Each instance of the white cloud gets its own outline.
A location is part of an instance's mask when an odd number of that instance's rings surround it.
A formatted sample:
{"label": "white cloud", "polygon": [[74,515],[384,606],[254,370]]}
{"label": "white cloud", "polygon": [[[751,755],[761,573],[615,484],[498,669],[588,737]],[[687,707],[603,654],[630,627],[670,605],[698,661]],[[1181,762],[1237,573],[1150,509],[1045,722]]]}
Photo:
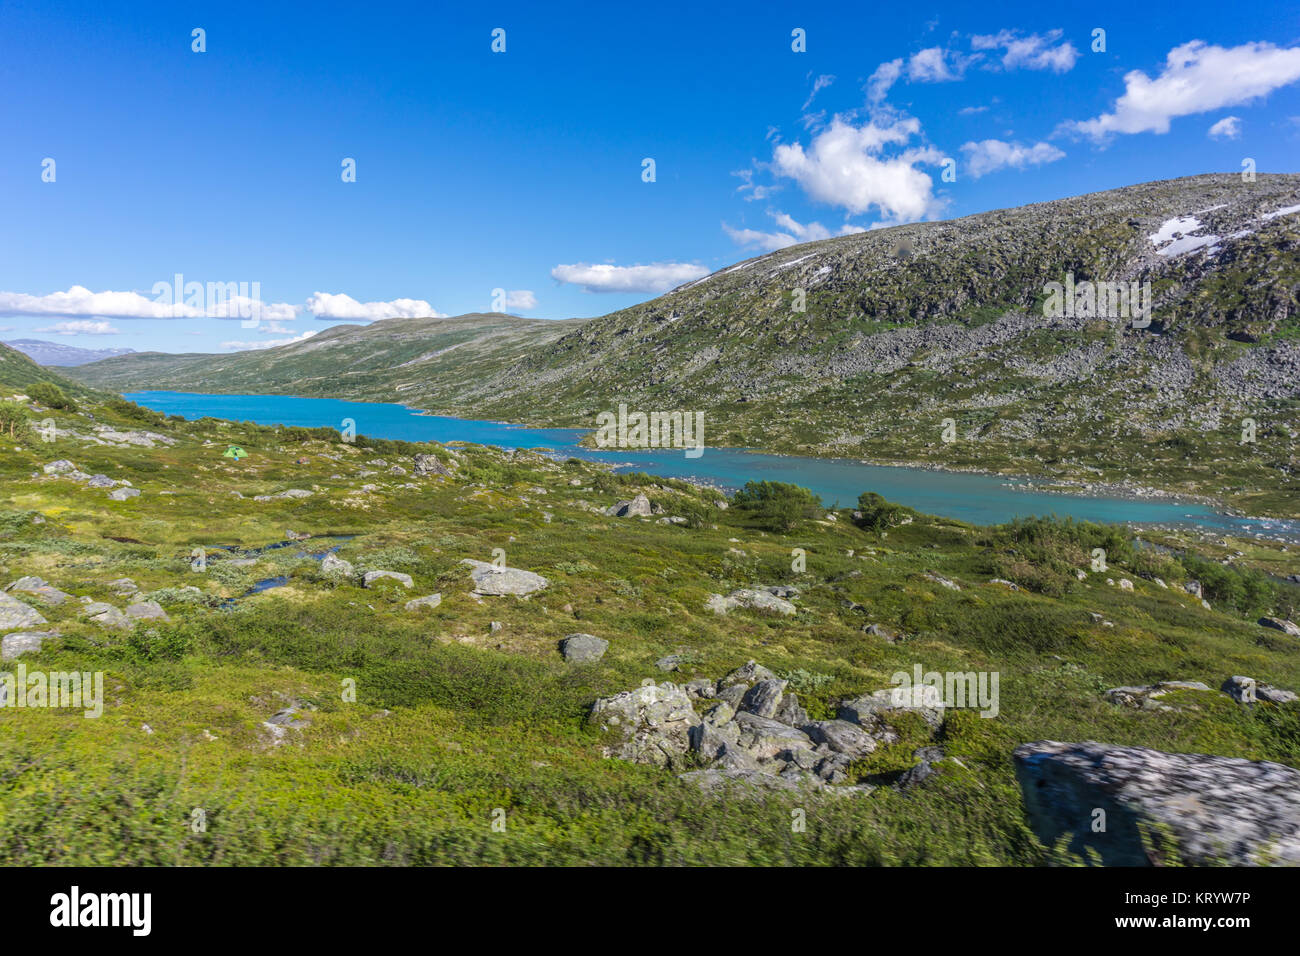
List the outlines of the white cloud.
{"label": "white cloud", "polygon": [[1113,111],[1090,120],[1065,124],[1068,128],[1101,141],[1116,133],[1168,132],[1171,119],[1249,102],[1300,79],[1300,47],[1283,49],[1266,42],[1253,42],[1230,48],[1215,46],[1196,40],[1174,48],[1168,53],[1162,73],[1154,80],[1138,69],[1125,75],[1125,93],[1116,101]]}
{"label": "white cloud", "polygon": [[1015,31],[1004,30],[992,35],[976,35],[971,38],[972,49],[987,51],[1002,49],[1001,65],[1008,70],[1022,68],[1034,70],[1049,69],[1058,73],[1066,72],[1073,68],[1079,56],[1078,50],[1070,42],[1056,43],[1064,33],[1060,29],[1049,31],[1046,35],[1031,34],[1021,38]]}
{"label": "white cloud", "polygon": [[709,274],[709,270],[701,266],[687,263],[656,263],[648,265],[623,266],[579,263],[558,265],[551,270],[551,276],[560,282],[579,285],[589,292],[631,293],[636,292],[659,293]]}
{"label": "white cloud", "polygon": [[868,80],[867,87],[868,98],[873,103],[877,103],[884,99],[892,85],[900,78],[903,66],[902,57],[880,64]]}
{"label": "white cloud", "polygon": [[48,315],[52,316],[157,319],[203,318],[240,319],[251,316],[260,309],[260,317],[271,320],[293,320],[297,308],[286,303],[266,303],[248,296],[228,293],[230,284],[212,283],[205,285],[195,282],[191,291],[177,290],[179,301],[174,302],[170,283],[159,283],[152,298],[136,292],[95,292],[76,284],[67,291],[38,296],[21,293],[0,292],[0,314]]}
{"label": "white cloud", "polygon": [[79,334],[98,335],[121,334],[120,330],[114,327],[108,321],[93,321],[81,320],[56,323],[52,326],[34,329],[38,333],[50,333],[62,335],[75,335]]}
{"label": "white cloud", "polygon": [[757,246],[767,251],[772,251],[800,243],[830,238],[834,235],[847,235],[866,231],[861,227],[845,223],[835,234],[817,222],[801,224],[787,214],[777,211],[769,211],[768,215],[772,217],[784,231],[768,232],[749,229],[733,229],[724,222],[723,229],[740,246]]}
{"label": "white cloud", "polygon": [[225,341],[221,343],[221,348],[238,351],[259,350],[303,341],[317,334],[317,330],[307,330],[297,336],[287,338],[252,341]]}
{"label": "white cloud", "polygon": [[532,290],[513,290],[506,293],[505,309],[530,310],[536,308],[538,304],[537,298]]}
{"label": "white cloud", "polygon": [[986,111],[990,108],[986,105],[979,106],[969,106],[958,110],[958,115],[975,115]]}
{"label": "white cloud", "polygon": [[403,298],[393,300],[362,303],[345,294],[336,294],[317,292],[307,299],[306,308],[318,319],[373,321],[395,318],[446,317],[425,301]]}
{"label": "white cloud", "polygon": [[918,52],[912,55],[907,64],[908,80],[915,82],[941,82],[959,79],[962,67],[961,63],[956,64],[956,71],[949,66],[947,51],[939,47],[933,47]]}
{"label": "white cloud", "polygon": [[1241,134],[1241,119],[1236,116],[1228,116],[1214,123],[1208,130],[1208,136],[1217,139],[1238,139]]}
{"label": "white cloud", "polygon": [[806,110],[810,106],[818,92],[832,84],[836,78],[834,75],[827,74],[823,74],[816,77],[812,88],[807,99],[801,109]]}
{"label": "white cloud", "polygon": [[966,170],[971,177],[976,179],[1000,169],[1009,167],[1020,168],[1057,161],[1066,155],[1063,151],[1045,142],[1040,142],[1030,147],[1015,143],[1009,143],[994,139],[987,139],[979,142],[968,142],[961,147],[966,156]]}
{"label": "white cloud", "polygon": [[920,132],[920,122],[913,118],[886,119],[883,126],[875,118],[858,128],[836,115],[828,129],[815,136],[806,151],[802,144],[779,145],[775,148],[773,168],[776,174],[795,180],[811,198],[861,214],[876,206],[890,220],[912,221],[933,213],[938,208],[931,191],[933,183],[930,176],[915,167],[918,162],[940,162],[943,155],[932,149],[911,149],[889,156],[882,155],[885,146],[901,146]]}

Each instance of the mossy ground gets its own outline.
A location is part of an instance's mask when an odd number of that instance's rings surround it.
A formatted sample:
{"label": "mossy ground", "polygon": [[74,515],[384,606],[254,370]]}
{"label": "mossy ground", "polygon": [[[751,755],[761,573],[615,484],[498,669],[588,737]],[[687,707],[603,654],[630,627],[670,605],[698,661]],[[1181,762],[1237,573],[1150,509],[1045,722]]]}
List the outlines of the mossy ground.
{"label": "mossy ground", "polygon": [[[0,564],[4,582],[33,573],[74,594],[124,605],[105,585],[125,575],[161,601],[172,619],[118,635],[78,618],[77,602],[43,611],[63,636],[21,660],[29,669],[105,671],[104,716],[49,710],[0,710],[0,863],[23,864],[1039,864],[1059,858],[1028,831],[1009,756],[1016,744],[1037,739],[1091,740],[1300,764],[1300,706],[1238,705],[1219,693],[1191,695],[1172,712],[1127,711],[1103,700],[1104,688],[1167,679],[1202,680],[1214,688],[1233,673],[1300,689],[1300,641],[1254,624],[1255,603],[1286,604],[1291,591],[1250,592],[1208,611],[1178,587],[1178,563],[1125,567],[1126,548],[1083,583],[1061,570],[1087,556],[1069,536],[1043,543],[927,516],[882,534],[855,528],[846,510],[781,534],[683,482],[610,475],[589,464],[465,447],[452,478],[390,475],[374,458],[410,469],[413,447],[362,448],[269,428],[208,420],[149,425],[178,439],[175,447],[119,448],[78,443],[0,444]],[[791,678],[810,712],[829,715],[839,697],[887,687],[896,670],[999,671],[1000,716],[952,712],[938,742],[962,763],[906,795],[884,786],[867,796],[708,797],[664,770],[601,758],[601,739],[584,721],[592,701],[655,679],[718,676],[751,658]],[[546,575],[551,586],[528,599],[473,597],[464,558],[488,560],[499,547],[510,565]],[[781,582],[801,588],[794,618],[705,611],[709,594]],[[358,566],[410,573],[413,590],[387,582],[371,590],[327,578],[305,552],[332,546]],[[57,457],[134,484],[144,494],[122,503],[66,479],[31,476]],[[903,722],[903,739],[854,767],[863,777],[884,779],[910,766],[926,733]],[[690,525],[605,517],[596,511],[639,490]],[[601,663],[576,668],[561,660],[556,642],[577,630],[611,641]],[[314,540],[261,554],[255,567],[236,567],[216,546],[258,547],[283,540],[289,528]],[[276,741],[262,722],[293,701],[309,724]],[[1251,558],[1274,573],[1300,570],[1292,556],[1274,550]],[[314,491],[310,498],[256,503],[251,497],[295,487]],[[895,646],[861,631],[871,621],[909,635]],[[438,591],[444,599],[436,610],[405,611],[405,600]],[[255,580],[287,574],[289,585],[241,598]],[[684,654],[683,671],[664,676],[653,662],[672,651]],[[57,412],[59,426],[90,430],[83,413]],[[140,427],[100,406],[82,404],[102,421]],[[960,593],[933,583],[925,571],[960,582]],[[192,551],[206,550],[207,571],[191,571]],[[242,462],[221,457],[231,443],[250,452]],[[988,582],[1018,573],[1025,591]],[[806,831],[791,828],[794,808],[806,810]],[[794,548],[806,551],[806,571],[792,570]],[[1132,593],[1107,585],[1105,578],[1134,580]],[[1168,591],[1138,575],[1167,574]]]}

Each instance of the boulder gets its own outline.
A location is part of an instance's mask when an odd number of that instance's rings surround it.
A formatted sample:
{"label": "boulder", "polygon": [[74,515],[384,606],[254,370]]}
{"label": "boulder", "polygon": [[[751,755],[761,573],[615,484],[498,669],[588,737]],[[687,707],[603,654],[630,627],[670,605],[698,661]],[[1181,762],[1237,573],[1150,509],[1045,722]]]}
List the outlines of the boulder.
{"label": "boulder", "polygon": [[131,487],[120,487],[110,492],[108,496],[109,500],[122,501],[141,495],[141,493],[138,489]]}
{"label": "boulder", "polygon": [[923,577],[950,590],[957,591],[962,591],[960,585],[948,578],[933,572],[923,572]]}
{"label": "boulder", "polygon": [[814,746],[810,738],[802,731],[772,719],[745,712],[736,714],[734,721],[739,729],[738,747],[761,764],[778,758],[795,749],[812,750]]}
{"label": "boulder", "polygon": [[92,621],[108,629],[126,631],[132,630],[133,621],[111,604],[100,602],[93,602],[85,606],[83,613]]}
{"label": "boulder", "polygon": [[416,454],[414,458],[414,464],[413,471],[415,475],[438,475],[447,476],[451,474],[450,469],[441,462],[436,456],[425,454]]}
{"label": "boulder", "polygon": [[609,642],[589,634],[581,633],[567,635],[560,643],[559,650],[567,662],[576,664],[593,663],[602,658],[609,646]]}
{"label": "boulder", "polygon": [[1289,620],[1271,617],[1261,617],[1258,622],[1260,626],[1281,631],[1293,637],[1300,637],[1300,626]]}
{"label": "boulder", "polygon": [[772,679],[776,677],[774,673],[752,660],[730,672],[718,682],[718,687],[725,687],[734,684],[741,683],[748,684],[756,681]]}
{"label": "boulder", "polygon": [[796,607],[786,599],[777,596],[767,589],[742,588],[733,591],[725,597],[713,594],[706,603],[706,609],[723,614],[737,607],[747,608],[767,613],[777,613],[788,616],[796,613]]}
{"label": "boulder", "polygon": [[1191,681],[1164,681],[1148,686],[1127,686],[1108,689],[1104,694],[1105,698],[1112,703],[1143,710],[1155,710],[1172,711],[1178,709],[1159,701],[1170,692],[1178,690],[1211,691],[1210,687],[1201,682]]}
{"label": "boulder", "polygon": [[35,609],[5,592],[0,592],[0,630],[23,630],[39,626],[47,623],[46,619]]}
{"label": "boulder", "polygon": [[423,608],[427,608],[432,609],[438,607],[442,601],[442,597],[440,593],[435,593],[430,595],[410,600],[405,603],[404,608],[408,611],[414,611]]}
{"label": "boulder", "polygon": [[102,474],[95,474],[86,482],[86,486],[90,488],[115,488],[118,482]]}
{"label": "boulder", "polygon": [[842,701],[838,709],[838,718],[858,724],[873,732],[883,721],[883,716],[892,711],[916,713],[933,729],[941,728],[944,718],[944,703],[936,689],[922,684],[911,688],[891,688],[876,691],[870,694]]}
{"label": "boulder", "polygon": [[76,465],[67,459],[62,459],[43,465],[43,473],[49,475],[60,475],[74,473],[79,471]]}
{"label": "boulder", "polygon": [[7,586],[5,590],[28,594],[45,605],[57,607],[65,603],[72,595],[55,588],[43,579],[35,576],[24,576]]}
{"label": "boulder", "polygon": [[474,594],[493,596],[512,595],[524,596],[531,594],[548,586],[549,582],[545,577],[526,570],[502,567],[486,562],[464,559],[461,563],[469,566],[475,586]]}
{"label": "boulder", "polygon": [[385,579],[392,579],[407,588],[413,587],[413,579],[405,573],[382,570],[366,571],[363,577],[363,586],[369,588],[374,586],[375,582]]}
{"label": "boulder", "polygon": [[333,553],[328,553],[322,558],[321,569],[322,573],[328,576],[345,578],[350,580],[355,578],[356,574],[352,564]]}
{"label": "boulder", "polygon": [[633,499],[621,501],[605,510],[606,516],[629,517],[651,516],[652,512],[652,507],[648,498],[643,494],[638,494]]}
{"label": "boulder", "polygon": [[157,603],[153,601],[144,601],[128,605],[125,609],[125,615],[135,620],[160,620],[165,622],[170,620],[163,608]]}
{"label": "boulder", "polygon": [[1220,688],[1235,700],[1244,703],[1252,703],[1258,700],[1279,704],[1292,702],[1298,699],[1296,693],[1256,682],[1253,678],[1238,675],[1228,678]]}
{"label": "boulder", "polygon": [[7,661],[12,660],[23,654],[38,652],[41,648],[44,638],[56,636],[54,632],[18,632],[5,635],[0,643],[0,659]]}
{"label": "boulder", "polygon": [[124,577],[107,582],[106,587],[115,593],[122,596],[127,596],[139,592],[139,588],[132,579]]}
{"label": "boulder", "polygon": [[257,502],[271,502],[281,500],[306,498],[312,496],[313,492],[308,490],[300,489],[288,489],[277,494],[254,496],[253,500]]}
{"label": "boulder", "polygon": [[[1050,845],[1069,834],[1071,851],[1081,854],[1090,847],[1107,866],[1142,866],[1162,862],[1149,856],[1142,839],[1143,830],[1156,824],[1174,835],[1183,862],[1196,865],[1223,861],[1233,865],[1300,865],[1300,771],[1276,763],[1194,754],[1172,754],[1145,748],[1115,746],[1093,742],[1071,743],[1041,741],[1018,746],[1012,755],[1031,826],[1043,843]],[[1106,830],[1094,833],[1092,826],[1097,808],[1106,812]]]}

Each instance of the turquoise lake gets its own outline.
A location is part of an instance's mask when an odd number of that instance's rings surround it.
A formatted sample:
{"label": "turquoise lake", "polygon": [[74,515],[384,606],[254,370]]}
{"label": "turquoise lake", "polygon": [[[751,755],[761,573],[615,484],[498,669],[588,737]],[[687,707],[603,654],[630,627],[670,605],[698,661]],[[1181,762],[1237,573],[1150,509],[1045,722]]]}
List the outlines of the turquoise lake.
{"label": "turquoise lake", "polygon": [[793,482],[817,492],[827,505],[852,506],[863,491],[875,491],[888,499],[930,513],[984,525],[1006,522],[1018,517],[1050,515],[1107,523],[1194,526],[1204,529],[1300,541],[1300,522],[1225,515],[1199,504],[1054,494],[1010,488],[1005,477],[864,464],[854,460],[805,458],[752,453],[739,449],[706,447],[701,458],[687,459],[681,450],[595,450],[578,445],[584,429],[530,428],[492,422],[426,415],[403,405],[269,395],[238,395],[153,391],[127,393],[126,398],[159,412],[195,419],[206,416],[269,425],[342,428],[345,419],[353,419],[357,433],[377,438],[443,442],[459,441],[504,447],[545,449],[559,454],[615,464],[620,469],[695,480],[726,489],[736,489],[752,479]]}

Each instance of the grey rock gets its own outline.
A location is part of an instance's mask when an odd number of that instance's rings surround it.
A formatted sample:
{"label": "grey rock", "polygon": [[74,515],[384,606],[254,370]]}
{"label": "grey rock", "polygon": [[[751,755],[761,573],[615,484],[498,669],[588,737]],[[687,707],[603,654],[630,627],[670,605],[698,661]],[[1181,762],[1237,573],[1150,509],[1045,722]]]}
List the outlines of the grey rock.
{"label": "grey rock", "polygon": [[163,608],[157,603],[153,601],[145,601],[131,604],[125,608],[125,616],[137,620],[157,620],[166,621],[170,620]]}
{"label": "grey rock", "polygon": [[589,720],[600,728],[617,733],[622,739],[616,746],[606,748],[606,755],[635,762],[666,766],[680,766],[690,749],[690,729],[701,722],[684,691],[670,683],[660,685],[648,684],[634,690],[595,701]]}
{"label": "grey rock", "polygon": [[813,742],[801,731],[772,719],[745,712],[736,714],[734,722],[740,728],[738,747],[748,753],[761,763],[775,759],[782,754],[794,749],[813,749]]}
{"label": "grey rock", "polygon": [[686,693],[693,699],[710,699],[716,696],[717,690],[714,682],[706,678],[696,678],[686,683],[685,688]]}
{"label": "grey rock", "polygon": [[1281,631],[1293,637],[1300,637],[1300,626],[1289,620],[1271,617],[1261,617],[1258,622],[1260,626]]}
{"label": "grey rock", "polygon": [[60,475],[74,473],[79,471],[76,465],[65,458],[43,465],[43,472],[48,475]]}
{"label": "grey rock", "polygon": [[1249,677],[1236,675],[1227,679],[1221,687],[1222,691],[1230,695],[1234,700],[1244,703],[1250,703],[1261,700],[1277,704],[1289,703],[1298,699],[1294,692],[1280,689],[1267,684],[1261,684]]}
{"label": "grey rock", "polygon": [[769,613],[777,613],[788,616],[796,613],[796,607],[788,601],[773,594],[767,589],[742,588],[733,591],[725,597],[713,594],[706,603],[706,608],[715,612],[724,614],[734,608],[741,607]]}
{"label": "grey rock", "polygon": [[123,577],[107,582],[105,586],[115,593],[121,596],[126,596],[136,593],[140,590],[134,581],[129,578]]}
{"label": "grey rock", "polygon": [[338,557],[333,553],[328,553],[322,558],[321,569],[323,574],[334,577],[341,577],[347,579],[355,579],[356,573],[352,563]]}
{"label": "grey rock", "polygon": [[735,710],[739,709],[746,694],[749,688],[747,684],[743,683],[734,683],[726,686],[717,691],[716,695],[718,699],[726,703]]}
{"label": "grey rock", "polygon": [[408,611],[414,611],[423,608],[427,608],[432,609],[438,607],[442,601],[442,597],[440,593],[435,593],[430,595],[410,600],[405,603],[404,608]]}
{"label": "grey rock", "polygon": [[621,501],[605,510],[606,516],[627,517],[636,517],[649,516],[653,513],[650,501],[644,494],[638,494],[633,499]]}
{"label": "grey rock", "polygon": [[24,630],[39,626],[47,623],[45,618],[35,609],[5,592],[0,592],[0,630]]}
{"label": "grey rock", "polygon": [[114,630],[127,631],[131,630],[134,622],[114,606],[103,602],[93,602],[83,608],[83,612],[90,620],[108,629]]}
{"label": "grey rock", "polygon": [[678,670],[682,660],[680,655],[674,654],[669,654],[655,661],[654,666],[661,671],[670,672]]}
{"label": "grey rock", "polygon": [[413,580],[408,574],[383,570],[373,570],[364,573],[363,582],[364,587],[370,588],[378,581],[385,579],[395,580],[400,584],[407,588],[413,587]]}
{"label": "grey rock", "polygon": [[809,722],[809,716],[798,700],[797,694],[790,692],[783,694],[779,705],[773,714],[773,719],[794,727],[801,727]]}
{"label": "grey rock", "polygon": [[141,495],[141,493],[138,489],[131,487],[120,487],[110,492],[108,496],[109,500],[122,501]]}
{"label": "grey rock", "polygon": [[6,587],[5,591],[14,591],[27,594],[46,605],[55,607],[60,606],[70,599],[71,595],[51,585],[43,579],[35,576],[23,576]]}
{"label": "grey rock", "polygon": [[875,751],[878,741],[858,724],[844,720],[808,722],[803,728],[811,740],[818,744],[824,744],[832,752],[844,755],[851,759],[858,759]]}
{"label": "grey rock", "polygon": [[446,476],[451,474],[450,469],[441,462],[436,456],[424,454],[416,454],[414,458],[414,464],[413,471],[415,475],[439,475]]}
{"label": "grey rock", "polygon": [[757,681],[773,679],[777,676],[768,669],[758,664],[754,660],[750,660],[746,663],[730,672],[718,682],[720,688],[739,683],[749,684]]}
{"label": "grey rock", "polygon": [[838,711],[839,718],[873,729],[881,722],[883,716],[891,711],[911,712],[920,715],[932,729],[937,729],[942,725],[944,717],[944,702],[925,685],[915,687],[883,689],[870,694],[842,701]]}
{"label": "grey rock", "polygon": [[549,582],[545,577],[526,570],[510,568],[499,568],[489,563],[464,558],[461,563],[470,566],[476,594],[493,596],[512,595],[522,596],[531,594],[548,586]]}
{"label": "grey rock", "polygon": [[6,634],[0,642],[0,659],[7,661],[12,660],[25,653],[32,653],[40,651],[44,638],[56,636],[55,632],[24,632]]}
{"label": "grey rock", "polygon": [[[1069,833],[1071,851],[1096,850],[1105,866],[1151,865],[1140,835],[1143,826],[1157,824],[1173,832],[1183,861],[1194,865],[1223,860],[1233,865],[1300,864],[1300,772],[1281,764],[1193,754],[1171,754],[1145,748],[1114,746],[1092,742],[1072,743],[1041,741],[1018,746],[1012,755],[1031,825],[1042,841],[1050,845]],[[1094,809],[1106,811],[1106,831],[1093,833]]]}
{"label": "grey rock", "polygon": [[297,499],[306,498],[312,496],[313,492],[309,490],[292,488],[275,494],[255,496],[253,500],[257,502],[271,502],[280,500]]}
{"label": "grey rock", "polygon": [[773,718],[782,701],[783,693],[788,681],[773,678],[762,680],[749,689],[742,700],[741,709],[749,713],[766,718]]}
{"label": "grey rock", "polygon": [[566,636],[560,643],[560,651],[567,662],[580,664],[597,662],[602,658],[609,646],[609,642],[589,634],[581,633],[576,633]]}

